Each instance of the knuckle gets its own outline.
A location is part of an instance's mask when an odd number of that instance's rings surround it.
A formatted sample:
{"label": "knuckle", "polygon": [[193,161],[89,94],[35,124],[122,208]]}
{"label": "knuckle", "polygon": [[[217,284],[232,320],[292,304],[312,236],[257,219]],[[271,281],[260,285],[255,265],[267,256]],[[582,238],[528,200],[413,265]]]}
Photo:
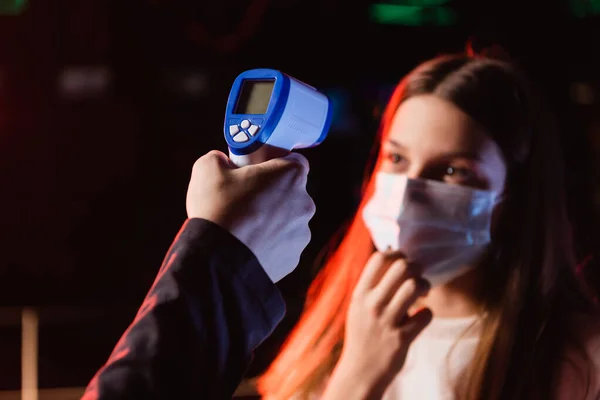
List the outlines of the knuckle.
{"label": "knuckle", "polygon": [[196,172],[202,171],[206,169],[212,169],[218,164],[220,155],[218,151],[212,150],[207,153],[195,161],[193,167],[193,171]]}
{"label": "knuckle", "polygon": [[409,278],[404,284],[409,292],[412,293],[416,292],[418,289],[418,285],[417,281],[413,278]]}
{"label": "knuckle", "polygon": [[371,299],[366,299],[364,306],[363,304],[364,309],[365,307],[366,315],[372,316],[376,318],[379,318],[381,314],[380,308],[377,306],[377,302]]}
{"label": "knuckle", "polygon": [[315,215],[316,211],[316,205],[314,201],[311,197],[307,195],[307,199],[305,203],[305,213],[309,219],[309,220]]}
{"label": "knuckle", "polygon": [[305,183],[307,179],[308,171],[306,167],[300,162],[291,161],[287,164],[286,171],[287,173],[294,182]]}
{"label": "knuckle", "polygon": [[385,260],[385,256],[383,253],[379,252],[374,252],[371,256],[369,260],[369,262],[379,264],[383,263]]}
{"label": "knuckle", "polygon": [[213,150],[215,149],[209,151],[205,154],[208,156],[213,157],[218,157],[220,153],[218,150]]}
{"label": "knuckle", "polygon": [[316,205],[314,201],[310,195],[303,189],[295,190],[289,191],[283,195],[287,197],[287,203],[292,209],[294,214],[300,216],[302,220],[307,222],[310,221],[316,212]]}
{"label": "knuckle", "polygon": [[397,262],[402,264],[404,265],[408,264],[406,262],[405,256],[401,253],[397,251],[388,251],[383,253],[384,259],[388,262],[393,263]]}
{"label": "knuckle", "polygon": [[301,237],[300,241],[304,244],[303,248],[310,243],[311,237],[311,231],[307,224],[305,227],[306,228],[302,230]]}
{"label": "knuckle", "polygon": [[373,291],[364,299],[365,307],[371,315],[375,316],[380,317],[382,313],[381,298],[377,289],[373,289]]}
{"label": "knuckle", "polygon": [[306,157],[299,153],[295,153],[293,152],[286,157],[286,159],[297,166],[297,168],[305,174],[307,174],[309,169],[309,163]]}
{"label": "knuckle", "polygon": [[394,264],[394,268],[397,268],[400,273],[403,274],[407,272],[409,267],[408,268],[408,263],[407,265],[406,260],[401,258],[402,259],[395,259],[393,263]]}
{"label": "knuckle", "polygon": [[212,162],[217,162],[220,157],[220,152],[216,150],[212,150],[207,153],[201,159],[203,158]]}

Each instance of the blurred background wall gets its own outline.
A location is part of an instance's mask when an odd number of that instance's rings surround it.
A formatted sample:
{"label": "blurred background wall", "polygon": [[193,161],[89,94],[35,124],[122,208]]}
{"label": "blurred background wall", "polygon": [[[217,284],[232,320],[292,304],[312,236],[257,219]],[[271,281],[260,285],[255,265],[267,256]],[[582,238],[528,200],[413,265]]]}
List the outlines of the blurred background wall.
{"label": "blurred background wall", "polygon": [[312,266],[317,253],[354,211],[358,198],[362,175],[382,109],[395,83],[416,64],[439,53],[463,51],[467,38],[474,37],[477,45],[500,44],[518,61],[548,98],[559,120],[568,171],[569,202],[577,239],[578,255],[591,279],[599,273],[594,256],[598,235],[600,123],[600,0],[527,1],[413,0],[0,0],[0,390],[20,389],[21,306],[33,306],[39,311],[39,381],[41,388],[84,387],[104,360],[136,312],[173,238],[185,218],[185,195],[192,162],[211,149],[225,150],[221,122],[231,82],[244,69],[263,67],[279,69],[330,94],[336,110],[332,129],[323,146],[303,152],[311,162],[309,189],[319,209],[312,223],[313,239],[298,269],[279,284],[288,302],[288,315],[275,334],[258,351],[249,375],[256,375],[268,364],[301,311],[304,293],[316,270]]}

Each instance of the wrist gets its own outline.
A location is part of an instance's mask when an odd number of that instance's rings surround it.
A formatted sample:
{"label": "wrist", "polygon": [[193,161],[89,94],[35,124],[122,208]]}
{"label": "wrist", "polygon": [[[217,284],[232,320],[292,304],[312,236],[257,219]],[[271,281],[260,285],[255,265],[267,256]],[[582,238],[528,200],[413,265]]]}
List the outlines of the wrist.
{"label": "wrist", "polygon": [[327,400],[336,400],[340,399],[349,400],[380,400],[383,396],[388,385],[384,383],[382,379],[378,379],[370,374],[365,368],[359,367],[355,362],[348,362],[341,358],[334,370],[332,374],[326,389],[324,399]]}
{"label": "wrist", "polygon": [[195,218],[202,219],[209,221],[221,227],[226,230],[229,230],[227,222],[227,218],[226,213],[220,210],[208,209],[196,209],[194,210],[189,210],[187,214],[189,219]]}

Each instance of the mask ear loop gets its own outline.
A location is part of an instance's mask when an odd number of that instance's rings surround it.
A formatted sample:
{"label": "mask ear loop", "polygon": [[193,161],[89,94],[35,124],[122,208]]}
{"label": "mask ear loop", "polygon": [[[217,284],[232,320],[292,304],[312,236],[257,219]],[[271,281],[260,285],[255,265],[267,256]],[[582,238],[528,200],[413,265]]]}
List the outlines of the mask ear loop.
{"label": "mask ear loop", "polygon": [[[498,205],[502,204],[507,200],[507,196],[504,190],[500,194],[496,193],[493,194],[494,198],[492,205],[494,210]],[[498,263],[499,263],[500,256],[501,250],[500,252],[501,246],[497,246],[494,243],[494,247],[498,247],[498,250],[494,256],[494,260]]]}
{"label": "mask ear loop", "polygon": [[[494,243],[493,246],[495,248],[494,261],[496,265],[497,268],[501,268],[502,247],[503,246],[497,243]],[[507,195],[506,195],[505,191],[504,191],[499,194],[494,194],[493,208],[495,209],[499,205],[504,203],[507,199]]]}
{"label": "mask ear loop", "polygon": [[[503,248],[502,244],[500,244],[498,240],[492,240],[492,251],[494,252],[493,257],[493,261],[496,265],[495,264],[496,268],[501,268],[501,261],[503,254]],[[500,205],[505,203],[508,199],[505,189],[501,193],[494,193],[493,207],[494,209]]]}
{"label": "mask ear loop", "polygon": [[493,206],[494,208],[500,204],[506,201],[507,197],[506,193],[504,191],[500,193],[501,194],[495,193],[493,194],[494,198],[493,202]]}

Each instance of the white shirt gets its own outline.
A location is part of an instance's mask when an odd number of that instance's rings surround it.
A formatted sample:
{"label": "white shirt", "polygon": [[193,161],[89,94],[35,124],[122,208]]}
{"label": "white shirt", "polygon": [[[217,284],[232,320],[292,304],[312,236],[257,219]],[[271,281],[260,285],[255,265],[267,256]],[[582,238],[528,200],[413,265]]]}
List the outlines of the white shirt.
{"label": "white shirt", "polygon": [[[404,366],[384,395],[383,400],[404,400],[408,399],[431,400],[453,400],[453,383],[458,375],[471,360],[478,343],[481,327],[480,319],[474,316],[463,318],[434,318],[410,346]],[[600,399],[600,338],[597,334],[596,329],[592,329],[593,334],[589,337],[590,341],[586,343],[589,355],[595,363],[597,369],[592,379],[590,391],[585,399]],[[577,389],[570,383],[577,379],[573,374],[573,370],[565,370],[562,379],[560,399],[572,400]]]}
{"label": "white shirt", "polygon": [[481,324],[477,316],[462,318],[434,318],[431,322],[418,336],[410,346],[404,366],[385,394],[384,400],[407,399],[441,400],[453,399],[452,384],[455,380],[456,374],[461,372],[471,360],[478,342]]}

